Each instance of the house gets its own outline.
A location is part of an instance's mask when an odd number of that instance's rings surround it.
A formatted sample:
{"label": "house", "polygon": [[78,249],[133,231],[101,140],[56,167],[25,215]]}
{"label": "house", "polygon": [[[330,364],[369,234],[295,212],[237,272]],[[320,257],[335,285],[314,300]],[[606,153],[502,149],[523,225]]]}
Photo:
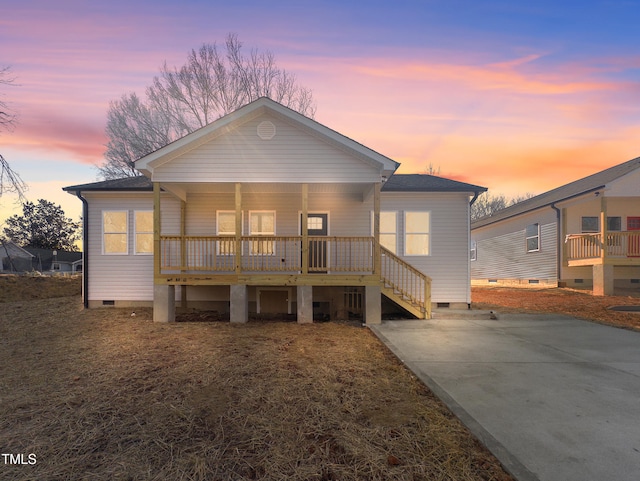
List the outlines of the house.
{"label": "house", "polygon": [[84,207],[85,303],[86,307],[153,305],[155,321],[174,321],[176,305],[227,312],[232,322],[246,322],[250,313],[294,314],[299,322],[311,322],[315,316],[341,318],[361,312],[367,323],[380,322],[383,296],[418,318],[430,318],[432,305],[468,307],[471,299],[468,255],[470,202],[486,188],[432,176],[394,174],[400,164],[270,99],[262,98],[136,161],[136,167],[143,176],[65,187],[66,191],[81,199]]}
{"label": "house", "polygon": [[618,288],[640,288],[640,158],[636,158],[562,186],[514,205],[471,223],[471,275],[473,285],[517,285],[591,287],[595,295],[610,295]]}
{"label": "house", "polygon": [[32,263],[33,255],[23,248],[11,241],[0,240],[0,272],[24,272],[32,270]]}
{"label": "house", "polygon": [[41,272],[60,273],[77,273],[82,272],[82,253],[80,252],[29,247],[25,247],[26,251],[33,255],[33,269]]}

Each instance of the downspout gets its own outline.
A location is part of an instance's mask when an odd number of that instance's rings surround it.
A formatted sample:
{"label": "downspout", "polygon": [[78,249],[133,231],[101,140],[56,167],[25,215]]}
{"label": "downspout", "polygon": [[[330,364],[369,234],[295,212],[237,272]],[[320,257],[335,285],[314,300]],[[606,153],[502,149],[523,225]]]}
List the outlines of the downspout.
{"label": "downspout", "polygon": [[88,201],[81,195],[81,191],[77,190],[75,193],[78,198],[82,201],[83,205],[82,218],[83,216],[83,267],[82,271],[83,279],[83,300],[84,308],[88,309],[89,305],[88,296],[89,279],[88,272],[88,247],[89,243],[88,234]]}
{"label": "downspout", "polygon": [[556,213],[557,233],[556,247],[557,253],[556,258],[557,280],[559,284],[561,277],[561,267],[562,259],[561,261],[562,249],[561,214],[561,210],[556,206],[554,201],[550,206]]}
{"label": "downspout", "polygon": [[[469,203],[469,222],[468,229],[469,235],[467,244],[470,249],[471,235],[471,226],[470,228],[471,220],[471,208],[477,199],[483,192],[479,191],[475,191],[473,197]],[[467,276],[470,282],[471,278],[471,269],[469,257],[469,253],[467,253],[467,269],[468,271]],[[469,293],[469,298],[468,300],[467,307],[470,311],[471,307],[471,298]],[[469,288],[470,290],[470,285]]]}

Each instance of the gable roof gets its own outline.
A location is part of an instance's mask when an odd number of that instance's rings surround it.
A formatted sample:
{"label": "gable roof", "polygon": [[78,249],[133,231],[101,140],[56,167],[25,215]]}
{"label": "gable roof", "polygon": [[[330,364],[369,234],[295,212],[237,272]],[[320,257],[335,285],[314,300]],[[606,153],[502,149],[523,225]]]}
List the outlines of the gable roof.
{"label": "gable roof", "polygon": [[583,178],[577,180],[508,207],[493,214],[474,221],[471,225],[471,229],[482,227],[497,222],[559,202],[567,200],[604,188],[607,184],[640,168],[640,157],[639,157]]}
{"label": "gable roof", "polygon": [[135,161],[136,168],[147,176],[152,177],[154,169],[197,147],[202,145],[212,140],[222,133],[226,132],[243,123],[266,113],[276,116],[317,137],[341,149],[367,163],[374,165],[382,170],[385,175],[389,176],[398,168],[400,164],[385,156],[277,102],[266,97],[262,97],[223,117]]}
{"label": "gable roof", "polygon": [[382,191],[391,192],[466,192],[481,193],[487,191],[487,188],[475,185],[452,180],[436,176],[425,174],[393,174],[385,183],[382,188]]}

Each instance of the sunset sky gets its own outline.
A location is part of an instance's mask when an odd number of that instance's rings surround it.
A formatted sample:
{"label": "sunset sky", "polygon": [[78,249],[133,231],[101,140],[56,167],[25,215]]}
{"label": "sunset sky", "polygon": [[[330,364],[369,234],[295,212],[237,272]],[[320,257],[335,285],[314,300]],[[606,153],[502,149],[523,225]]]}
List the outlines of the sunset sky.
{"label": "sunset sky", "polygon": [[[236,33],[247,49],[271,50],[279,66],[296,75],[299,83],[312,90],[317,104],[317,121],[399,162],[401,173],[423,172],[431,164],[441,176],[485,186],[494,194],[515,195],[526,192],[537,194],[640,155],[640,0],[563,0],[528,2],[515,0],[331,1],[186,0],[34,1],[0,0],[0,68],[10,65],[15,86],[0,86],[0,95],[20,117],[13,132],[0,131],[0,152],[28,184],[28,200],[46,199],[62,205],[68,216],[79,218],[81,201],[61,191],[61,187],[98,180],[97,164],[101,164],[106,142],[104,130],[109,102],[128,92],[143,93],[165,61],[171,66],[182,66],[189,50],[205,43],[222,43],[229,32]],[[21,211],[6,194],[0,200],[0,224],[9,214]]]}

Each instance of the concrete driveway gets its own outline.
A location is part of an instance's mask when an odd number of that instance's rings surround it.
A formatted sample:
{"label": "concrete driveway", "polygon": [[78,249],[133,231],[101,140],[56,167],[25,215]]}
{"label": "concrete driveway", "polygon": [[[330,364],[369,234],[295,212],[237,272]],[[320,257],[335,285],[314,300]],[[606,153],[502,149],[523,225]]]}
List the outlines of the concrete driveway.
{"label": "concrete driveway", "polygon": [[422,321],[386,321],[370,328],[417,376],[423,380],[501,461],[509,472],[519,480],[562,481],[639,480],[640,476],[640,333],[554,315],[524,315],[498,314],[498,320],[465,318]]}

